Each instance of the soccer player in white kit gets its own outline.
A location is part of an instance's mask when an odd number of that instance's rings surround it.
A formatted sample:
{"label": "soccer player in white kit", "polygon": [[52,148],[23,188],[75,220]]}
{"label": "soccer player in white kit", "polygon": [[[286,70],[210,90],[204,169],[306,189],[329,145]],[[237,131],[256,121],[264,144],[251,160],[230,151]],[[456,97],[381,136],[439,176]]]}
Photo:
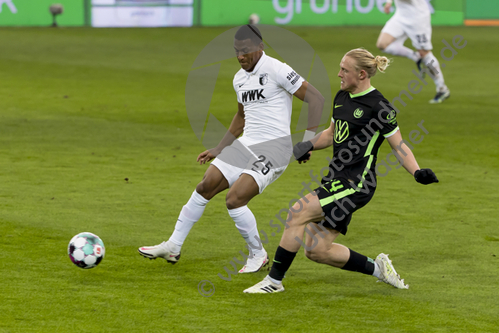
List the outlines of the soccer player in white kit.
{"label": "soccer player in white kit", "polygon": [[319,124],[324,102],[323,96],[288,65],[266,55],[263,50],[264,46],[259,29],[253,25],[244,25],[235,33],[234,48],[241,68],[234,77],[233,84],[237,96],[238,110],[231,123],[228,131],[216,148],[204,151],[198,156],[197,161],[202,164],[214,159],[188,201],[183,207],[176,223],[174,231],[169,240],[158,245],[138,248],[139,253],[145,257],[152,259],[160,257],[171,263],[176,263],[180,257],[181,248],[192,227],[201,217],[208,202],[217,194],[229,188],[226,198],[226,205],[229,214],[251,251],[245,266],[238,273],[252,273],[258,271],[269,262],[268,255],[261,243],[255,217],[247,205],[250,200],[260,193],[283,173],[292,157],[293,151],[290,128],[293,95],[308,103],[309,108],[308,123],[305,140],[312,139]]}
{"label": "soccer player in white kit", "polygon": [[[433,104],[440,103],[450,97],[450,91],[445,84],[443,74],[439,62],[432,52],[431,33],[432,35],[431,22],[431,15],[428,3],[424,0],[395,0],[395,4],[396,8],[395,13],[387,22],[381,32],[377,42],[377,46],[380,50],[393,55],[406,57],[416,62],[419,70],[423,73],[427,71],[435,82],[436,86],[436,94],[434,98],[429,101]],[[417,51],[416,53],[411,49],[404,46],[404,42],[408,37],[411,39],[413,46]],[[388,0],[385,5],[385,13],[390,13],[390,9],[392,4],[392,0]],[[422,70],[421,65],[426,65],[427,69]]]}

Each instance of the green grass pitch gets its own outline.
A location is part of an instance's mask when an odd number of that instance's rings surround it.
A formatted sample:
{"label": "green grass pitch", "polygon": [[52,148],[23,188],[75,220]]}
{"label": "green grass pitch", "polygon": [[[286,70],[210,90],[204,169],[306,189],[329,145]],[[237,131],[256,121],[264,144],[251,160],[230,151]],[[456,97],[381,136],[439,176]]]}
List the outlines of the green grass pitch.
{"label": "green grass pitch", "polygon": [[[427,187],[416,183],[403,169],[393,170],[379,181],[378,191],[371,203],[356,213],[346,237],[339,237],[337,241],[373,258],[380,252],[389,253],[397,270],[411,287],[400,291],[364,275],[343,271],[308,261],[300,250],[284,281],[286,292],[274,295],[245,295],[241,291],[261,280],[268,271],[222,280],[220,276],[245,244],[226,211],[223,193],[212,201],[184,244],[181,262],[173,266],[162,260],[150,261],[138,256],[137,247],[166,241],[172,231],[179,212],[207,168],[196,164],[196,156],[205,149],[194,134],[186,114],[184,91],[190,67],[205,45],[226,29],[72,29],[2,28],[0,59],[0,332],[460,332],[498,332],[499,237],[498,215],[499,121],[497,98],[499,70],[497,66],[498,30],[493,28],[435,28],[433,34],[434,51],[441,60],[442,38],[450,42],[455,35],[462,35],[468,43],[443,70],[452,97],[440,105],[427,104],[435,93],[432,81],[403,108],[397,119],[405,139],[422,119],[429,133],[413,150],[421,167],[433,168],[441,182]],[[260,226],[269,236],[266,248],[272,257],[281,236],[268,223],[299,191],[310,169],[321,170],[332,151],[316,151],[310,164],[291,164],[283,176],[249,204]],[[291,28],[293,32],[305,39],[325,63],[334,94],[339,87],[338,66],[343,53],[361,45],[376,54],[375,43],[381,27],[365,28]],[[67,257],[67,243],[77,233],[86,231],[100,235],[106,246],[106,256],[99,266],[90,270],[78,269]],[[214,115],[227,126],[236,110],[236,98],[230,83],[239,66],[234,58],[223,62],[212,104]],[[393,65],[373,79],[373,84],[391,101],[414,78],[412,61],[396,57]],[[197,284],[208,279],[216,288],[210,298],[200,294]],[[384,158],[389,150],[385,142],[379,156]],[[301,106],[295,102],[296,116]]]}

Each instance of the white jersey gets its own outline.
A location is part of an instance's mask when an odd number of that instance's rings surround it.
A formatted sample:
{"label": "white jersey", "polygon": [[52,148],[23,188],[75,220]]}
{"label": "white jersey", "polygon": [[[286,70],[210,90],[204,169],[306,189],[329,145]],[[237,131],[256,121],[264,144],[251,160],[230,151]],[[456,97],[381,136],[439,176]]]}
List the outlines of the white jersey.
{"label": "white jersey", "polygon": [[429,6],[426,0],[394,0],[396,9],[395,15],[400,16],[406,19],[410,19],[418,17],[423,17],[431,15]]}
{"label": "white jersey", "polygon": [[283,137],[291,137],[290,128],[292,108],[292,101],[293,95],[301,86],[305,80],[299,75],[288,65],[268,56],[264,52],[252,72],[248,72],[242,69],[237,72],[234,77],[233,84],[237,97],[238,102],[244,106],[245,123],[243,135],[239,140],[245,145],[249,146]]}

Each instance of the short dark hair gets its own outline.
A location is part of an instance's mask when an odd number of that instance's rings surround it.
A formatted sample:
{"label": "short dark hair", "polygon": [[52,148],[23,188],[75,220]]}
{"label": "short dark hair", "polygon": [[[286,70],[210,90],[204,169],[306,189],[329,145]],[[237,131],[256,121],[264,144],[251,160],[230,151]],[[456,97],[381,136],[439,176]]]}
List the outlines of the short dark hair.
{"label": "short dark hair", "polygon": [[235,39],[238,40],[243,40],[250,39],[255,45],[259,45],[262,41],[262,36],[259,30],[256,26],[251,24],[246,24],[248,25],[244,25],[239,28],[235,35]]}

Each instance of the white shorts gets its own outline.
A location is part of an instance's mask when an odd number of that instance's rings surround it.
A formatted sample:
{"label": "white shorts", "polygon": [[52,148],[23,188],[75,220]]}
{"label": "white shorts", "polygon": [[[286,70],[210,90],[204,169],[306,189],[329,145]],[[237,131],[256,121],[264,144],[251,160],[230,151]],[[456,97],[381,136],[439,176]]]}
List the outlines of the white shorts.
{"label": "white shorts", "polygon": [[386,33],[392,36],[396,39],[401,39],[405,40],[408,36],[411,39],[413,47],[417,50],[432,50],[431,35],[432,35],[431,20],[431,16],[416,17],[412,19],[405,18],[400,16],[394,15],[388,21],[383,28],[381,32]]}
{"label": "white shorts", "polygon": [[279,178],[287,168],[288,158],[287,163],[283,162],[282,158],[277,159],[270,154],[256,154],[238,140],[235,140],[233,144],[224,148],[220,154],[215,158],[211,164],[218,168],[228,182],[230,188],[242,174],[247,174],[253,177],[259,188],[259,193],[263,192],[265,188]]}

